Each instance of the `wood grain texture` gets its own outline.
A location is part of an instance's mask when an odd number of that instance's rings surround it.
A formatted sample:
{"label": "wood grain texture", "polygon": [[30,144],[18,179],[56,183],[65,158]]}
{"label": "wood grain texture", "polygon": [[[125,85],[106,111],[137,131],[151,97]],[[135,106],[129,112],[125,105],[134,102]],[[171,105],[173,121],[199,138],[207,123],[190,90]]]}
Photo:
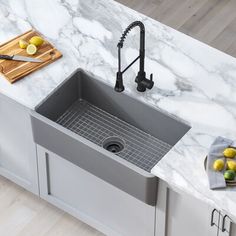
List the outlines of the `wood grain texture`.
{"label": "wood grain texture", "polygon": [[[47,65],[60,58],[62,55],[57,49],[46,40],[45,40],[42,46],[39,47],[37,53],[29,57],[37,58],[43,61],[39,63],[25,62],[9,60],[0,60],[0,73],[11,83],[13,83],[27,75]],[[20,39],[22,39],[28,42],[32,36],[41,36],[36,30],[31,30],[1,45],[0,46],[0,54],[28,56],[25,49],[21,49],[18,44]]]}
{"label": "wood grain texture", "polygon": [[235,57],[236,57],[236,6],[236,0],[115,0],[165,24],[195,38]]}

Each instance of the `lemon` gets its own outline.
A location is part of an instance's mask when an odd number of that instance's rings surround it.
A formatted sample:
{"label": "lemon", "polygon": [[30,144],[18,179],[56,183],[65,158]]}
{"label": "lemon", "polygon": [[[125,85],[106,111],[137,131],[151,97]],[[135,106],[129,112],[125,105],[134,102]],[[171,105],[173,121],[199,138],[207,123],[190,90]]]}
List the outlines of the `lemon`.
{"label": "lemon", "polygon": [[236,162],[234,161],[230,161],[232,160],[228,161],[227,162],[227,169],[236,171]]}
{"label": "lemon", "polygon": [[23,49],[27,48],[28,44],[25,40],[21,39],[20,41],[19,39],[19,47]]}
{"label": "lemon", "polygon": [[234,148],[226,148],[223,153],[225,157],[230,158],[234,158],[236,155],[236,149]]}
{"label": "lemon", "polygon": [[226,180],[234,180],[235,176],[235,171],[231,170],[227,170],[224,174],[225,181]]}
{"label": "lemon", "polygon": [[37,36],[33,36],[29,41],[29,43],[34,45],[38,47],[39,46],[41,46],[44,42],[44,41],[41,37]]}
{"label": "lemon", "polygon": [[220,171],[224,168],[224,164],[225,164],[223,160],[222,159],[218,159],[214,161],[213,168],[215,171]]}
{"label": "lemon", "polygon": [[27,54],[32,55],[34,55],[37,51],[37,47],[33,44],[29,44],[26,49]]}

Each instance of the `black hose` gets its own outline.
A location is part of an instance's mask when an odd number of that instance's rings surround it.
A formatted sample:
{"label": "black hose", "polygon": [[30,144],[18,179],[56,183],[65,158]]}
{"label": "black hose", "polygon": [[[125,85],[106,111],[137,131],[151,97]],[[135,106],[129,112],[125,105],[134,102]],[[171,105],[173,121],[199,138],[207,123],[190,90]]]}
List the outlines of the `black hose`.
{"label": "black hose", "polygon": [[136,21],[132,23],[125,29],[125,30],[122,35],[119,42],[118,41],[117,47],[122,48],[123,46],[124,41],[127,35],[130,31],[133,28],[137,26],[139,26],[141,31],[145,32],[145,28],[143,23],[140,21]]}

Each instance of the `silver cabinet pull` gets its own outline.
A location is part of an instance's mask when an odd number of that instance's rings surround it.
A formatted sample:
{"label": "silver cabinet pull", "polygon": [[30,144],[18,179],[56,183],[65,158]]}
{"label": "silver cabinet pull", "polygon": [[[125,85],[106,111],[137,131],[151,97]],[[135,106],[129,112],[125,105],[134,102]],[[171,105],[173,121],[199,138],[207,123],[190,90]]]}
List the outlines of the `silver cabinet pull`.
{"label": "silver cabinet pull", "polygon": [[219,211],[216,209],[214,209],[211,214],[211,226],[215,226],[214,225],[218,227],[219,226],[215,224],[214,221],[214,216],[216,211],[219,215]]}
{"label": "silver cabinet pull", "polygon": [[224,215],[222,222],[222,232],[226,232],[224,231],[230,232],[230,227],[228,231],[226,230],[225,225],[226,218],[227,218],[231,221],[229,222],[232,222],[232,220],[228,215]]}

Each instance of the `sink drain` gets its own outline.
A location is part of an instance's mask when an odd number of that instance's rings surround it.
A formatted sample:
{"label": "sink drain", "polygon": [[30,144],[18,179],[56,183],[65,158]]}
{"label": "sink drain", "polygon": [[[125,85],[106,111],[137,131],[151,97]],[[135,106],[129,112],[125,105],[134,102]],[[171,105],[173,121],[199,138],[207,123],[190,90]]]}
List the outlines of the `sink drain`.
{"label": "sink drain", "polygon": [[117,137],[110,137],[106,139],[103,142],[103,148],[115,154],[116,154],[123,150],[125,145],[124,146],[124,142],[121,138]]}

